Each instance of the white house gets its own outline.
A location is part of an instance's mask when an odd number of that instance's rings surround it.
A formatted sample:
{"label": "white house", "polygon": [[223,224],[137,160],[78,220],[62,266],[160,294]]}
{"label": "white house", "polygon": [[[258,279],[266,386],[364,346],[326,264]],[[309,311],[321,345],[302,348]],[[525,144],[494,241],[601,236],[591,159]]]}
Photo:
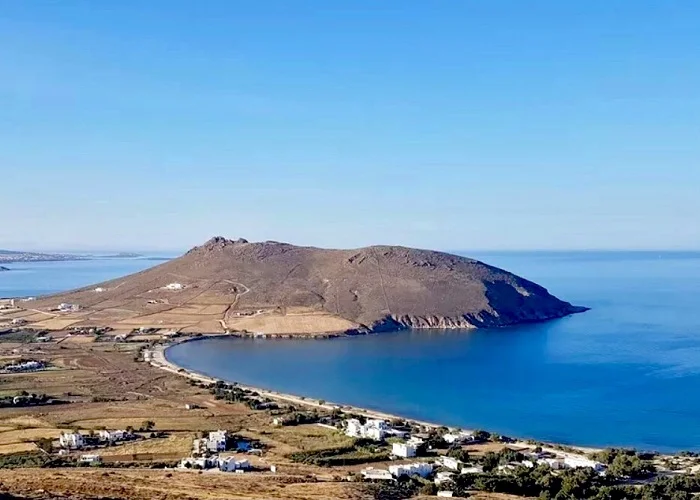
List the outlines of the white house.
{"label": "white house", "polygon": [[12,319],[11,324],[14,325],[22,325],[27,323],[27,321],[25,319],[21,318],[14,318],[16,319]]}
{"label": "white house", "polygon": [[443,466],[452,470],[459,471],[461,466],[462,462],[454,458],[446,456],[441,456],[438,462]]}
{"label": "white house", "polygon": [[187,457],[182,459],[178,466],[180,468],[184,468],[207,469],[214,468],[218,466],[218,457],[202,457],[198,458],[192,457]]}
{"label": "white house", "polygon": [[179,283],[170,283],[164,287],[164,289],[174,291],[181,290],[183,289],[183,285]]}
{"label": "white house", "polygon": [[84,445],[84,440],[83,436],[79,433],[61,433],[59,437],[59,442],[61,447],[69,449],[81,449]]}
{"label": "white house", "polygon": [[470,467],[465,467],[461,469],[460,473],[463,474],[478,474],[483,473],[483,467],[481,466],[472,466]]}
{"label": "white house", "polygon": [[79,459],[79,463],[95,464],[103,462],[101,456],[97,455],[81,455]]}
{"label": "white house", "polygon": [[376,469],[369,467],[362,470],[361,473],[363,479],[368,480],[393,481],[394,477],[390,471],[383,469]]}
{"label": "white house", "polygon": [[569,455],[564,457],[564,465],[569,468],[591,468],[597,472],[603,472],[606,470],[606,466],[601,463],[584,457],[572,456]]}
{"label": "white house", "polygon": [[105,291],[105,288],[101,287],[98,287],[93,290],[97,293],[101,293]]}
{"label": "white house", "polygon": [[389,425],[385,421],[376,419],[367,420],[365,424],[361,424],[358,419],[349,419],[346,423],[346,435],[353,437],[370,439],[380,441],[388,434],[391,429]]}
{"label": "white house", "polygon": [[102,441],[112,442],[111,443],[124,440],[128,438],[128,432],[125,430],[117,430],[113,431],[103,430],[99,432],[99,436]]}
{"label": "white house", "polygon": [[389,471],[393,476],[398,478],[406,475],[410,476],[414,475],[418,475],[422,477],[426,477],[432,473],[433,469],[433,464],[425,463],[418,462],[418,463],[399,465],[394,465],[389,467]]}
{"label": "white house", "polygon": [[438,497],[453,497],[453,491],[444,490],[442,491],[438,491],[437,496]]}
{"label": "white house", "polygon": [[447,433],[442,436],[445,441],[450,444],[460,443],[472,441],[474,440],[474,434],[469,432],[463,431],[458,432],[453,432]]}
{"label": "white house", "polygon": [[209,451],[213,452],[226,451],[227,437],[228,433],[224,430],[210,432],[207,439],[206,447]]}
{"label": "white house", "polygon": [[250,469],[250,464],[248,460],[237,460],[233,457],[227,457],[223,459],[219,459],[218,464],[219,469],[224,472],[231,472],[239,470],[246,470]]}
{"label": "white house", "polygon": [[80,310],[80,306],[76,304],[64,303],[62,303],[58,305],[58,310],[61,312],[75,312]]}
{"label": "white house", "polygon": [[437,485],[439,485],[445,482],[450,481],[451,481],[454,475],[454,473],[450,472],[442,471],[444,472],[438,472],[436,476],[435,483]]}
{"label": "white house", "polygon": [[392,455],[399,457],[406,458],[411,458],[416,456],[416,446],[408,443],[393,443],[392,448]]}
{"label": "white house", "polygon": [[546,458],[544,459],[538,460],[537,464],[546,464],[550,466],[553,470],[558,470],[566,468],[565,464],[563,459],[559,458]]}

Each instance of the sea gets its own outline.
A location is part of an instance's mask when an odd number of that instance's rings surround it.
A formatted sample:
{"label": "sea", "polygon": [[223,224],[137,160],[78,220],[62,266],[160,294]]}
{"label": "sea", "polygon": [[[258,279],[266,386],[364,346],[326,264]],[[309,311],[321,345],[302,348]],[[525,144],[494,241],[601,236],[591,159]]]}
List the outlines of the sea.
{"label": "sea", "polygon": [[[166,355],[173,363],[217,378],[468,429],[483,429],[511,436],[586,446],[614,446],[661,452],[700,451],[700,252],[509,252],[469,253],[472,257],[513,272],[542,285],[561,298],[591,310],[555,321],[492,330],[460,331],[409,331],[323,340],[284,340],[217,338],[181,344],[167,350]],[[0,273],[0,296],[41,294],[84,285],[142,269],[156,262],[133,260],[112,260],[18,265],[11,273]]]}

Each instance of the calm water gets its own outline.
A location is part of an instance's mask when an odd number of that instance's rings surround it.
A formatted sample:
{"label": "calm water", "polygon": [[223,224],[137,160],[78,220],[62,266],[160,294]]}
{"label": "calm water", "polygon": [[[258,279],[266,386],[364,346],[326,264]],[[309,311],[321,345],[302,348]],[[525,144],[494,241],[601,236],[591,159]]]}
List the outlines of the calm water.
{"label": "calm water", "polygon": [[215,339],[184,344],[169,349],[167,355],[174,363],[223,379],[470,428],[481,428],[513,435],[585,445],[615,445],[667,451],[686,449],[700,450],[700,253],[502,253],[474,255],[482,260],[517,273],[544,285],[553,293],[576,304],[590,306],[592,311],[549,323],[500,330],[469,332],[420,331],[320,341]]}
{"label": "calm water", "polygon": [[10,264],[0,264],[10,269],[10,272],[0,272],[0,297],[18,297],[43,295],[72,289],[104,281],[140,271],[158,264],[163,261],[153,260],[157,257],[148,258],[122,259],[108,259],[77,261],[45,262],[34,262]]}

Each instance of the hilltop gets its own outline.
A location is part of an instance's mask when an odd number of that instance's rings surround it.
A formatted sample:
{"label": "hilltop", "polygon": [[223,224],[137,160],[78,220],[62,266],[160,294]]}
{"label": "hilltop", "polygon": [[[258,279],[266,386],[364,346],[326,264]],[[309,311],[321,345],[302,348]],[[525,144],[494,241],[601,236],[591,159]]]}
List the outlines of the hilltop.
{"label": "hilltop", "polygon": [[[394,246],[375,246],[352,250],[330,250],[269,241],[253,243],[216,237],[182,256],[142,272],[82,289],[41,298],[32,303],[33,316],[26,319],[37,327],[55,329],[71,326],[108,326],[124,330],[142,327],[166,328],[186,332],[213,333],[227,331],[245,331],[274,334],[316,334],[332,332],[364,332],[411,328],[468,328],[495,327],[557,318],[585,310],[553,297],[543,287],[508,272],[471,259],[445,253]],[[76,304],[80,310],[68,312],[50,312],[60,303]]]}

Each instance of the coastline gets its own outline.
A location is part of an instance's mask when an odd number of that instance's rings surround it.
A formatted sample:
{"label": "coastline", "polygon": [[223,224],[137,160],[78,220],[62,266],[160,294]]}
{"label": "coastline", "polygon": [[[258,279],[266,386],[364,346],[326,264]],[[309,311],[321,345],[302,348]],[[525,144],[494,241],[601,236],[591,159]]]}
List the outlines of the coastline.
{"label": "coastline", "polygon": [[[258,387],[236,383],[241,388],[257,392],[262,396],[292,404],[331,411],[337,409],[369,418],[387,420],[401,419],[430,430],[446,427],[452,430],[457,428],[433,422],[422,421],[400,415],[324,400],[322,404],[316,399],[304,396],[279,392]],[[215,334],[199,337],[192,337],[166,343],[160,343],[144,351],[144,360],[152,366],[195,381],[211,384],[216,383],[218,379],[180,366],[168,360],[165,355],[165,351],[173,345],[207,339],[213,337],[232,337],[237,335],[225,334]],[[565,456],[580,457],[593,453],[604,451],[602,447],[581,446],[537,441],[535,445],[533,440],[526,440],[516,437],[515,441],[509,444],[520,447],[530,449],[541,446],[543,450]],[[472,433],[475,429],[460,429]],[[671,456],[663,453],[662,456]],[[225,381],[231,383],[236,381]]]}

